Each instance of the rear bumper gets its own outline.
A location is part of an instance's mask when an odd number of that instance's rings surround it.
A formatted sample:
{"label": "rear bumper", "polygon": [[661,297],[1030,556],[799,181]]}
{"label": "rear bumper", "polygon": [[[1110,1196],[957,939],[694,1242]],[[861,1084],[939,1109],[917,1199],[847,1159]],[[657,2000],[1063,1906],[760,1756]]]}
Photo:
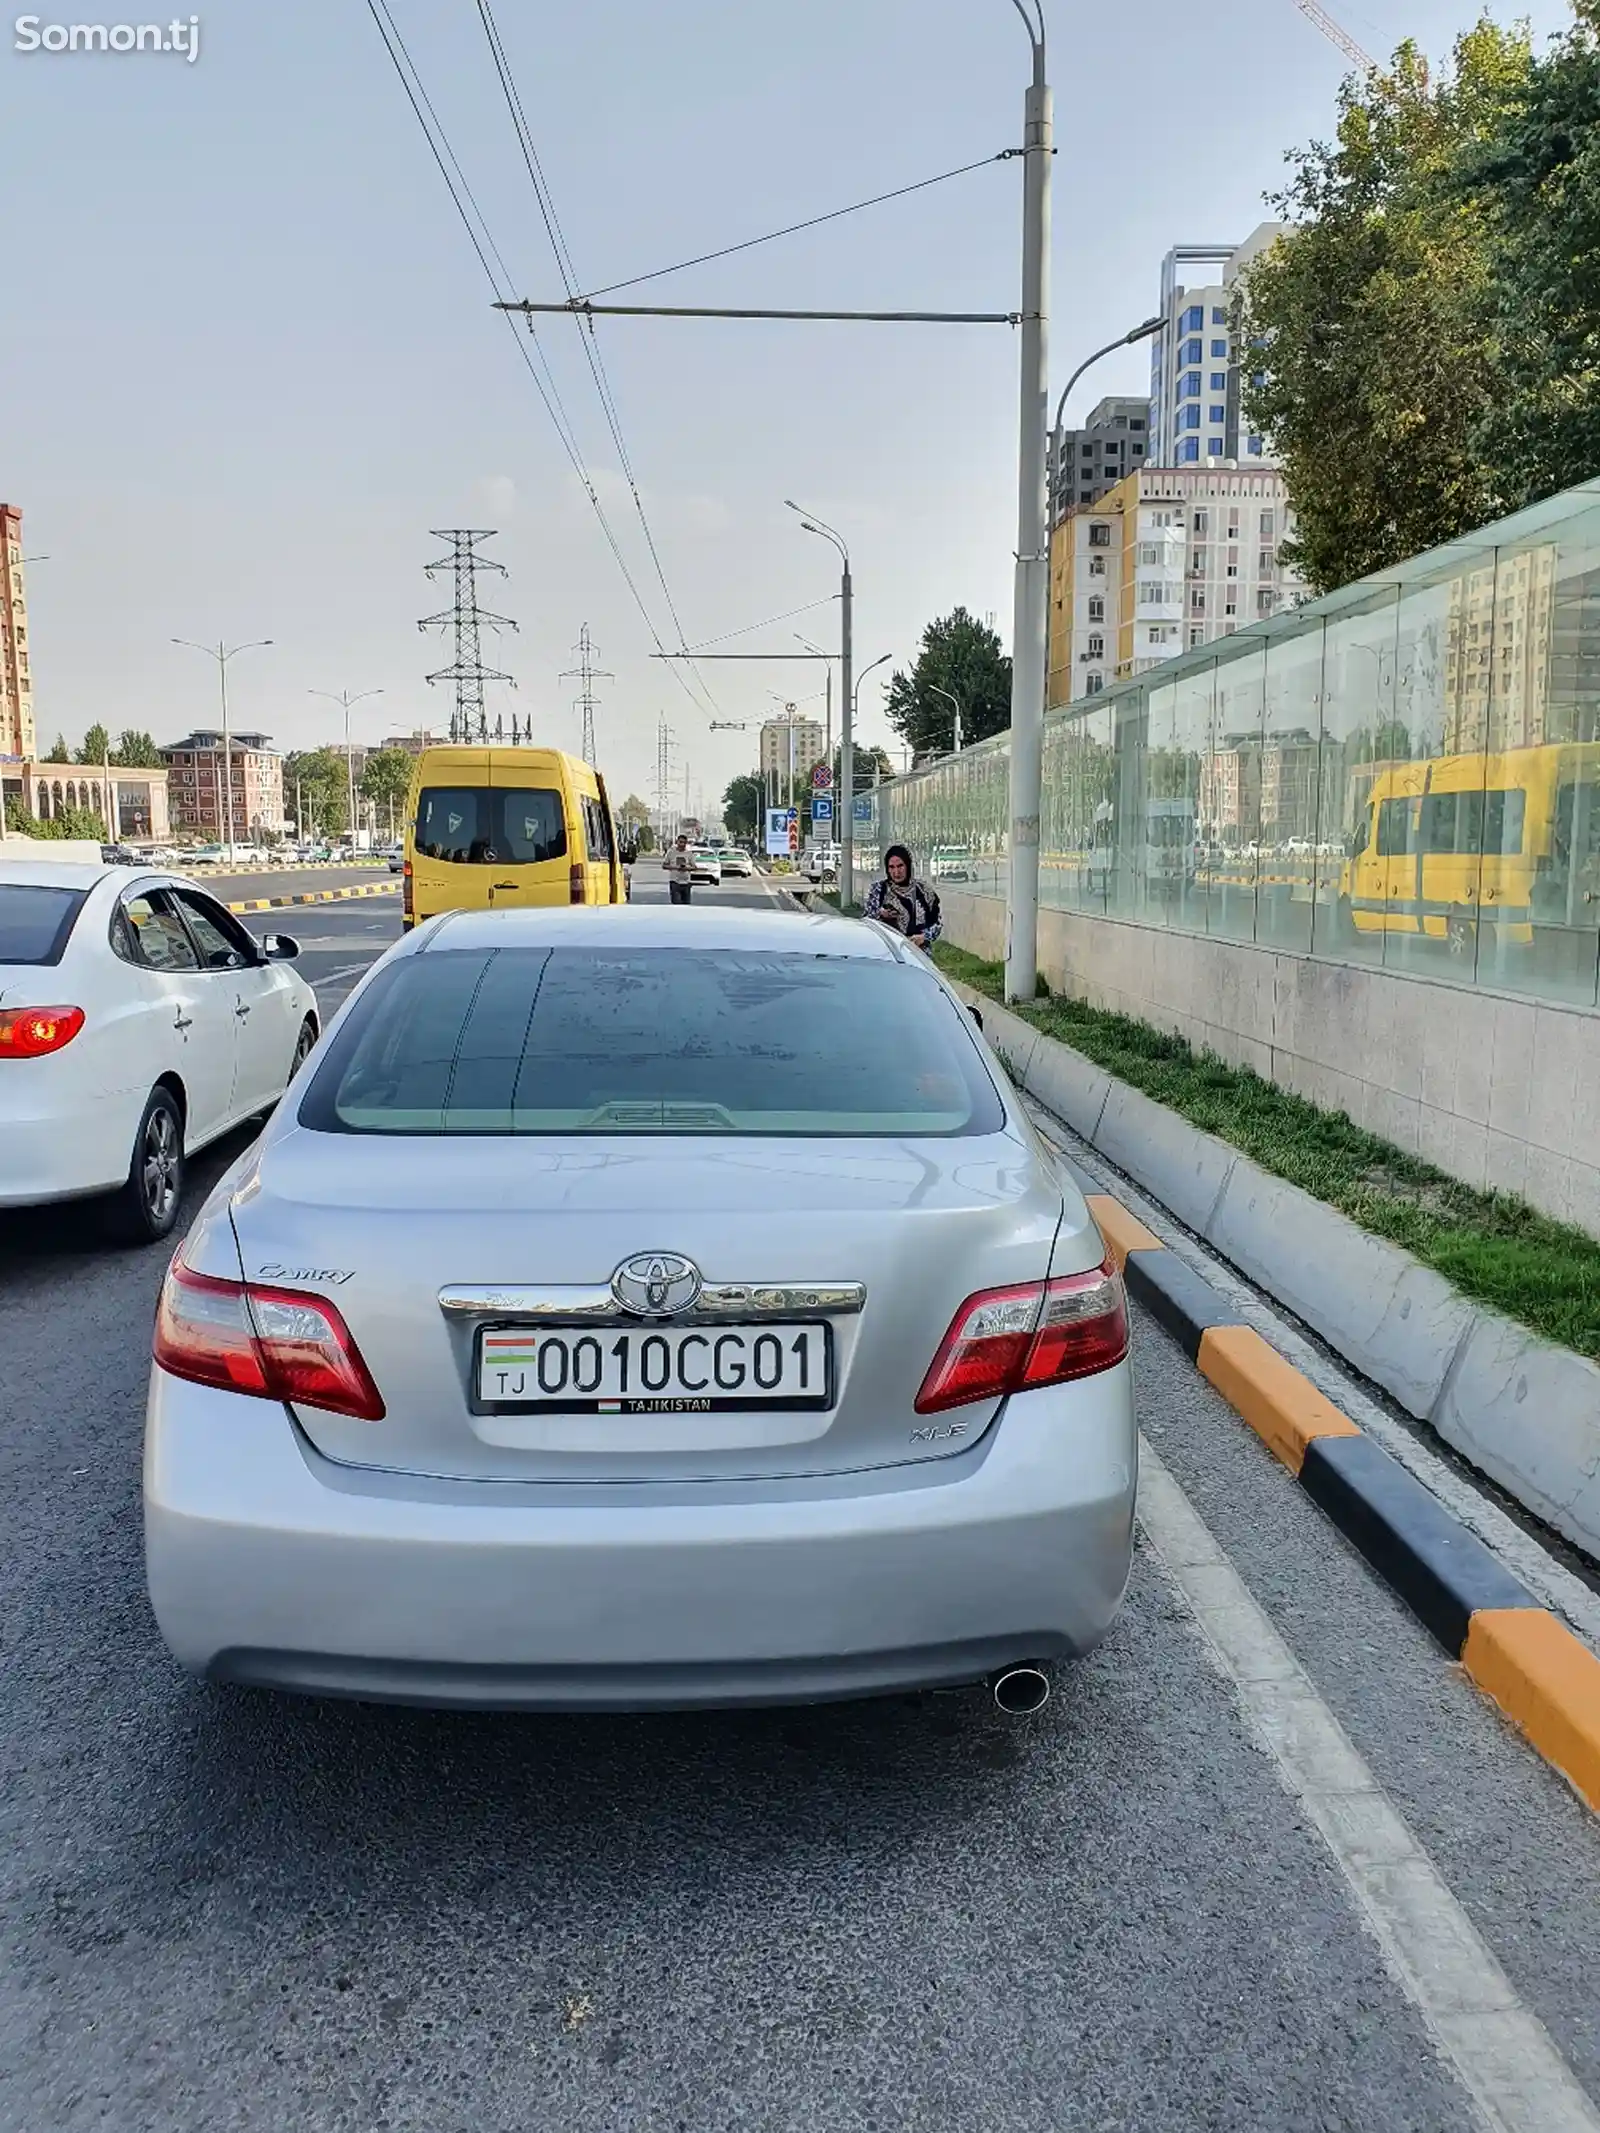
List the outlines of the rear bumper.
{"label": "rear bumper", "polygon": [[321,1694],[468,1708],[589,1709],[704,1706],[815,1701],[971,1681],[1010,1663],[1083,1653],[1102,1636],[1119,1609],[1130,1561],[1137,1449],[1127,1365],[1096,1380],[1017,1397],[981,1447],[945,1462],[777,1488],[525,1489],[418,1481],[332,1466],[308,1447],[280,1408],[152,1374],[145,1461],[145,1533],[149,1593],[163,1637],[182,1664],[209,1677]]}
{"label": "rear bumper", "polygon": [[128,1174],[135,1135],[149,1091],[94,1096],[78,1108],[0,1117],[0,1208],[19,1207],[87,1196],[121,1187]]}

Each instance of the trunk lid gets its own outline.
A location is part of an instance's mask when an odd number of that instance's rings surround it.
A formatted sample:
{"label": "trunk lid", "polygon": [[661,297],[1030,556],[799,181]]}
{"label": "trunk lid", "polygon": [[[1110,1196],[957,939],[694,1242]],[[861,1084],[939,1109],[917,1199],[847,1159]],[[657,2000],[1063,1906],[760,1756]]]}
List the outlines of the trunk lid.
{"label": "trunk lid", "polygon": [[[913,1408],[924,1374],[955,1311],[973,1290],[1045,1277],[1063,1218],[1063,1191],[1027,1143],[1012,1133],[944,1140],[326,1136],[297,1128],[271,1141],[231,1210],[247,1279],[313,1290],[336,1302],[382,1393],[388,1417],[374,1425],[304,1407],[297,1419],[321,1452],[343,1462],[421,1474],[506,1481],[681,1481],[822,1475],[945,1456],[968,1448],[991,1422],[998,1402],[924,1419]],[[800,1310],[801,1318],[828,1324],[832,1350],[831,1408],[635,1414],[475,1413],[477,1335],[534,1321],[503,1297],[511,1289],[606,1291],[620,1263],[641,1253],[681,1254],[710,1284],[862,1287],[860,1308]],[[1102,1248],[1080,1202],[1054,1271],[1098,1264]],[[444,1309],[445,1289],[486,1292],[483,1308]],[[756,1317],[722,1308],[723,1325]]]}

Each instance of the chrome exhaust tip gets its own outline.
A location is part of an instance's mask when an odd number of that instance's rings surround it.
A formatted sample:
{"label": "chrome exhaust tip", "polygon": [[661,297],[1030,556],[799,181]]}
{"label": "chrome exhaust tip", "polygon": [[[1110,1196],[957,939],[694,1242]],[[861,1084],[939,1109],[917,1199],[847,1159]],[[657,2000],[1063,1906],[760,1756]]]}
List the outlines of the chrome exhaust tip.
{"label": "chrome exhaust tip", "polygon": [[1040,1668],[1030,1665],[1021,1665],[1004,1670],[993,1682],[993,1694],[996,1707],[1010,1716],[1032,1715],[1041,1710],[1051,1697],[1051,1685],[1047,1676]]}

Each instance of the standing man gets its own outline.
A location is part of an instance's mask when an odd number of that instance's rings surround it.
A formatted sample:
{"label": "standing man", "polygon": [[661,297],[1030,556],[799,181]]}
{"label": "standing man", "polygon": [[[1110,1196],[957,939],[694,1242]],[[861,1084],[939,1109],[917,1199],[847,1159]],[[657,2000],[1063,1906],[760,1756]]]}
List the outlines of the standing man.
{"label": "standing man", "polygon": [[903,844],[890,845],[885,855],[885,876],[870,887],[864,906],[864,916],[894,929],[923,951],[930,948],[942,930],[940,901],[936,891],[914,877],[910,851]]}
{"label": "standing man", "polygon": [[668,878],[670,902],[675,905],[687,905],[691,902],[692,884],[692,863],[689,855],[687,834],[680,834],[664,862]]}

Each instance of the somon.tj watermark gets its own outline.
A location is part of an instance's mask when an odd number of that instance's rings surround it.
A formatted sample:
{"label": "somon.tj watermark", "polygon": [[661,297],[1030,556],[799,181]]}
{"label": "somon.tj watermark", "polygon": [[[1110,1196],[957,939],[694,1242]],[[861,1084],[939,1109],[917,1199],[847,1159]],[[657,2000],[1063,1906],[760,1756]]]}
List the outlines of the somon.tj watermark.
{"label": "somon.tj watermark", "polygon": [[14,49],[20,52],[68,53],[73,52],[115,53],[152,52],[183,56],[191,65],[200,55],[200,16],[174,19],[166,24],[71,24],[46,22],[36,15],[25,15],[14,22]]}

